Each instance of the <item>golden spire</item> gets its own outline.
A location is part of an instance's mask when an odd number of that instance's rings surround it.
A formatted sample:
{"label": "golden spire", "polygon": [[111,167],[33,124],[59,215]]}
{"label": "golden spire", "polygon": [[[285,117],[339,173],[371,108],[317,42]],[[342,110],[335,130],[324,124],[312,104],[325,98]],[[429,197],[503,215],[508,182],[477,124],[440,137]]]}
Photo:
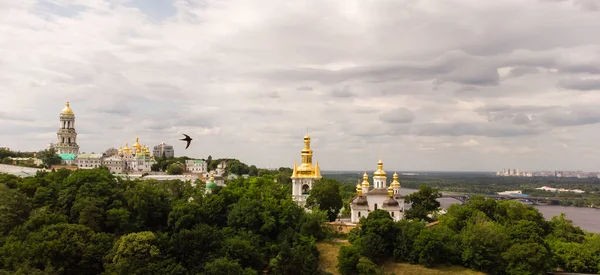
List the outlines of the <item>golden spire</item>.
{"label": "golden spire", "polygon": [[297,163],[298,162],[294,161],[294,165],[292,175],[291,177],[293,178],[297,177]]}
{"label": "golden spire", "polygon": [[374,176],[375,177],[386,177],[386,173],[383,169],[383,163],[381,159],[378,162],[378,169],[375,171]]}
{"label": "golden spire", "polygon": [[71,115],[74,114],[71,108],[70,109],[70,104],[67,100],[66,105],[62,111],[61,110],[61,114],[67,114]]}
{"label": "golden spire", "polygon": [[322,178],[319,165],[317,160],[315,167],[315,178],[320,179]]}
{"label": "golden spire", "polygon": [[312,178],[316,178],[316,172],[315,168],[312,163],[312,159],[313,153],[312,149],[310,147],[310,136],[307,134],[304,138],[304,147],[301,151],[302,161],[301,165],[296,168],[297,176],[299,177]]}
{"label": "golden spire", "polygon": [[398,174],[395,172],[393,176],[393,181],[391,185],[389,186],[394,187],[400,187],[400,184],[398,180]]}
{"label": "golden spire", "polygon": [[362,196],[363,195],[362,192],[362,188],[360,182],[360,180],[358,180],[356,187],[356,191],[358,196]]}
{"label": "golden spire", "polygon": [[364,187],[369,187],[370,185],[368,181],[368,173],[367,175],[366,170],[363,176],[363,180],[362,185]]}
{"label": "golden spire", "polygon": [[391,197],[393,196],[393,187],[390,185],[387,190],[388,196]]}
{"label": "golden spire", "polygon": [[123,150],[122,146],[118,149],[118,153],[121,154],[123,153]]}
{"label": "golden spire", "polygon": [[136,141],[134,145],[132,147],[136,149],[140,149],[141,147],[140,143],[139,142],[139,137],[136,136]]}

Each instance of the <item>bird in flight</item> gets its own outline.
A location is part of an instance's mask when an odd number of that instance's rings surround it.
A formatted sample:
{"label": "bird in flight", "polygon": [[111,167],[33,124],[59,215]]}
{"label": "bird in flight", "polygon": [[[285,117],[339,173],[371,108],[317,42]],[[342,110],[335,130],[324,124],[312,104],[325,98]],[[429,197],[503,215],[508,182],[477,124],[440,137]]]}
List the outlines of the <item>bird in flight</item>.
{"label": "bird in flight", "polygon": [[193,139],[189,136],[185,134],[182,134],[186,137],[179,140],[186,141],[187,143],[187,144],[185,148],[186,149],[188,148],[192,140]]}

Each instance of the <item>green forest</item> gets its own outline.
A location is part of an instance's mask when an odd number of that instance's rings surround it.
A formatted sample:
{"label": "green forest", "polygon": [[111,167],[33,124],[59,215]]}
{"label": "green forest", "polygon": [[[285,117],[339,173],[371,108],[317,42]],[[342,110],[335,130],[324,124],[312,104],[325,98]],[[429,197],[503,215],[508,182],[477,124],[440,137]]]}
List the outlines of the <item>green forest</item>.
{"label": "green forest", "polygon": [[498,275],[545,274],[550,271],[560,270],[569,272],[592,273],[600,273],[600,235],[585,232],[561,215],[546,221],[540,212],[534,208],[515,201],[498,201],[478,196],[470,198],[466,205],[452,205],[446,214],[440,216],[437,224],[429,227],[423,222],[404,220],[395,223],[387,212],[378,209],[361,221],[361,226],[352,230],[348,237],[351,246],[342,247],[339,256],[339,269],[342,274],[380,274],[378,265],[389,260],[422,264],[426,266],[434,266],[442,264],[459,265],[490,274]]}
{"label": "green forest", "polygon": [[600,235],[585,232],[561,215],[547,222],[535,208],[513,201],[497,201],[475,196],[464,205],[452,205],[435,225],[428,224],[437,218],[426,216],[440,205],[435,199],[439,194],[437,189],[421,185],[419,191],[405,198],[414,205],[406,214],[408,219],[395,223],[386,211],[377,210],[361,220],[361,225],[346,236],[336,236],[323,226],[323,222],[334,219],[349,195],[338,181],[326,178],[318,182],[310,192],[312,212],[307,212],[292,201],[289,182],[275,182],[287,169],[261,172],[262,176],[231,180],[226,187],[218,187],[210,194],[205,194],[203,182],[132,180],[115,177],[104,168],[88,170],[39,172],[34,177],[22,178],[0,173],[0,274],[264,274],[327,274],[319,267],[319,253],[315,243],[332,237],[347,238],[352,245],[340,249],[338,270],[343,274],[381,274],[380,264],[385,261],[409,262],[428,266],[459,265],[491,274],[542,274],[558,269],[571,272],[598,273],[600,258]]}
{"label": "green forest", "polygon": [[62,169],[55,172],[39,172],[35,177],[23,178],[0,174],[0,265],[0,274],[258,274],[267,268],[273,274],[319,274],[315,242],[326,236],[321,226],[327,215],[317,211],[307,213],[291,201],[288,188],[265,178],[238,179],[229,182],[226,188],[217,187],[213,194],[205,195],[201,181],[196,186],[178,180],[159,182],[151,180],[124,180],[114,177],[105,169],[79,170],[72,172]]}

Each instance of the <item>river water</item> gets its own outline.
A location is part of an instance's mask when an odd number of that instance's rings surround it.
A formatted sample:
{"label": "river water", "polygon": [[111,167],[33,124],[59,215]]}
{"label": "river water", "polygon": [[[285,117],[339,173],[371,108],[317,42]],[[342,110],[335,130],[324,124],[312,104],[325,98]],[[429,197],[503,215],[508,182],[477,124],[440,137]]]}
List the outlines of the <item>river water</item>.
{"label": "river water", "polygon": [[[555,216],[557,216],[564,212],[566,218],[572,220],[574,224],[589,232],[600,233],[600,209],[577,207],[560,206],[538,205],[534,205],[543,215],[548,220]],[[460,203],[459,201],[451,198],[439,198],[440,204],[443,209],[447,209],[451,204]],[[417,191],[416,189],[410,189],[402,188],[400,193],[403,195],[407,195]]]}

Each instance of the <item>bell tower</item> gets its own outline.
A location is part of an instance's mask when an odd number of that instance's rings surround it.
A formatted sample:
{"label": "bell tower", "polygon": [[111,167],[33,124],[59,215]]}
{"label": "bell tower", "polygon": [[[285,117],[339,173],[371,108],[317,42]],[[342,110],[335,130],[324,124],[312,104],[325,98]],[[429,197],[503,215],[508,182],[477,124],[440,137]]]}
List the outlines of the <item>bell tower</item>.
{"label": "bell tower", "polygon": [[70,106],[69,102],[66,102],[66,106],[64,108],[61,112],[59,117],[60,121],[60,126],[57,135],[58,140],[54,147],[58,154],[79,154],[79,147],[76,140],[77,136],[75,129],[75,116]]}
{"label": "bell tower", "polygon": [[304,147],[301,151],[301,156],[302,162],[299,167],[295,161],[291,178],[292,180],[292,195],[294,200],[299,205],[303,207],[315,181],[322,178],[318,161],[314,166],[312,162],[313,151],[310,147],[311,139],[307,132],[304,138]]}

